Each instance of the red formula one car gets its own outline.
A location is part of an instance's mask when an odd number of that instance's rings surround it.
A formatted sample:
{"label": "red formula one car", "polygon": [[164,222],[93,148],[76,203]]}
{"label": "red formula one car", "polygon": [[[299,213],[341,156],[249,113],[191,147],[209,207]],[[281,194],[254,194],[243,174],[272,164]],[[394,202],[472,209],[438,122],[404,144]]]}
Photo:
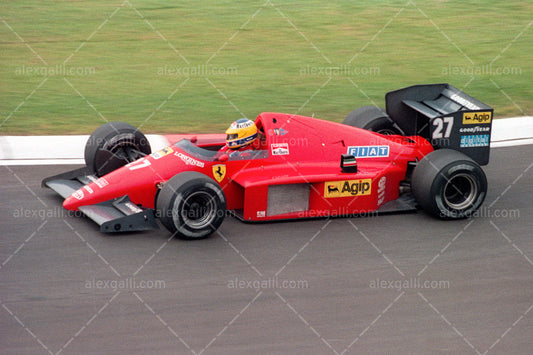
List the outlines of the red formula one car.
{"label": "red formula one car", "polygon": [[79,210],[99,224],[102,232],[120,232],[158,228],[157,219],[170,231],[183,238],[203,238],[215,231],[221,224],[228,211],[244,221],[267,221],[319,217],[356,215],[371,212],[388,212],[412,210],[420,207],[427,212],[443,219],[467,217],[481,206],[487,192],[487,181],[481,166],[489,162],[492,108],[447,84],[417,85],[386,94],[386,111],[372,106],[359,108],[348,115],[343,124],[283,113],[261,113],[254,122],[260,135],[257,149],[243,154],[229,154],[224,150],[225,134],[174,135],[170,146],[153,153],[145,136],[134,127],[123,122],[111,122],[100,127],[90,136],[85,149],[86,167],[44,179],[42,185],[51,188],[65,198],[64,207],[69,210]]}

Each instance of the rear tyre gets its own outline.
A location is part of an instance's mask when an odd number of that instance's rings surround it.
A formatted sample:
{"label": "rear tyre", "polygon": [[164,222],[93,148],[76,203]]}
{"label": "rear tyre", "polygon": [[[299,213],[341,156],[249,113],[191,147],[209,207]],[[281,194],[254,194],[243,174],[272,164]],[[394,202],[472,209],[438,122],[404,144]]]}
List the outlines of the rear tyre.
{"label": "rear tyre", "polygon": [[86,164],[90,171],[99,177],[107,174],[125,165],[151,153],[151,147],[146,137],[138,129],[131,125],[123,122],[109,122],[96,129],[91,135],[86,143],[84,155]]}
{"label": "rear tyre", "polygon": [[402,131],[387,114],[384,109],[374,106],[363,106],[353,111],[344,119],[343,123],[350,126],[364,129],[386,135],[405,135]]}
{"label": "rear tyre", "polygon": [[226,201],[224,193],[218,184],[212,179],[198,172],[184,172],[175,176],[166,182],[157,197],[156,206],[158,216],[163,225],[172,233],[176,233],[182,239],[201,239],[206,237],[218,229],[224,219],[226,212]]}
{"label": "rear tyre", "polygon": [[457,151],[449,149],[441,149],[432,152],[425,156],[416,166],[412,176],[411,184],[412,192],[416,200],[423,210],[442,219],[457,219],[469,217],[478,210],[486,197],[487,189],[487,180],[485,174],[479,165],[469,157]]}

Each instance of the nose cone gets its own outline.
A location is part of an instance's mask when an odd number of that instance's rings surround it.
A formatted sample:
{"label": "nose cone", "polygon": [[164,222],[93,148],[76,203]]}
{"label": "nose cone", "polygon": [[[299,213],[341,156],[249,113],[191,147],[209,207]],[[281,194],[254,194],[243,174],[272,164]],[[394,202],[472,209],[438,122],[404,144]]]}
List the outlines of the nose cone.
{"label": "nose cone", "polygon": [[63,203],[63,207],[68,210],[72,210],[74,211],[84,204],[83,201],[85,194],[83,188],[80,188],[80,189],[76,191],[68,197],[67,197]]}
{"label": "nose cone", "polygon": [[78,211],[79,207],[97,204],[127,195],[134,204],[138,204],[148,208],[154,208],[155,196],[157,192],[157,182],[167,180],[181,171],[194,170],[199,170],[199,164],[204,167],[203,163],[179,151],[175,148],[170,148],[139,159],[113,171],[106,175],[80,188],[67,197],[63,203],[63,207],[68,210]]}

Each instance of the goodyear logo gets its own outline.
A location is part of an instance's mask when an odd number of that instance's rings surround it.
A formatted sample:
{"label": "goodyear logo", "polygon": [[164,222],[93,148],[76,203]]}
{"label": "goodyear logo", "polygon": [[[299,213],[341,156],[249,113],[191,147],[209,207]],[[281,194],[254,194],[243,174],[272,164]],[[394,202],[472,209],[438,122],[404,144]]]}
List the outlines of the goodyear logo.
{"label": "goodyear logo", "polygon": [[371,187],[372,179],[360,179],[358,180],[332,181],[329,181],[325,183],[324,197],[329,198],[337,197],[358,196],[363,196],[371,194]]}
{"label": "goodyear logo", "polygon": [[484,112],[471,112],[463,113],[463,124],[481,124],[490,123],[491,121],[492,116],[492,112],[488,111]]}

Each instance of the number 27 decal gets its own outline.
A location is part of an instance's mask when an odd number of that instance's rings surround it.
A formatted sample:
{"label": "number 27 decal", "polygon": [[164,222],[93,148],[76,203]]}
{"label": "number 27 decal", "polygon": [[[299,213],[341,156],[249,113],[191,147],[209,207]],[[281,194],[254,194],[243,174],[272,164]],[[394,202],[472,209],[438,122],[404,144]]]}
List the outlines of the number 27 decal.
{"label": "number 27 decal", "polygon": [[439,117],[433,120],[433,126],[435,126],[432,136],[433,139],[449,138],[451,134],[453,125],[453,117],[445,117],[443,118]]}

